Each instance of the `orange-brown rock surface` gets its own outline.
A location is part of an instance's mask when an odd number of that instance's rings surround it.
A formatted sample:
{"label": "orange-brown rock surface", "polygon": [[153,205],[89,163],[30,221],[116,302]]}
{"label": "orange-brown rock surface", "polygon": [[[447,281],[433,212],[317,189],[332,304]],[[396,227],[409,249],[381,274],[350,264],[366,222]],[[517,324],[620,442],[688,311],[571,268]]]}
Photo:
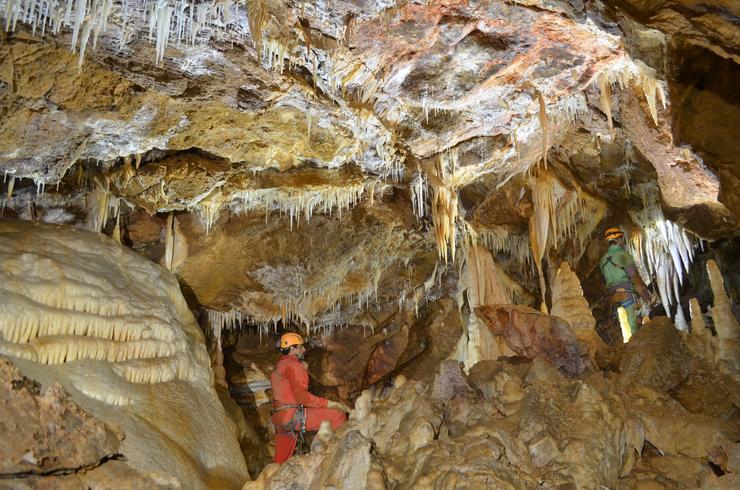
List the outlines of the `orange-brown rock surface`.
{"label": "orange-brown rock surface", "polygon": [[580,346],[577,338],[570,327],[561,319],[540,312],[529,307],[518,305],[495,305],[476,308],[476,313],[486,324],[491,332],[495,335],[503,338],[510,349],[518,355],[529,359],[542,358],[567,375],[574,376],[580,374],[588,364],[588,351]]}

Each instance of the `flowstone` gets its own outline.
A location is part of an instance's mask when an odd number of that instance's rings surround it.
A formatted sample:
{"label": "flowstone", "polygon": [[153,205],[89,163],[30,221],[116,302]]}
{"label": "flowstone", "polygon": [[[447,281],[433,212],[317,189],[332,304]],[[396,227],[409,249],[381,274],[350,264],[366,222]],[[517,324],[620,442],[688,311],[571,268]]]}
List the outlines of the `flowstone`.
{"label": "flowstone", "polygon": [[36,223],[0,221],[0,337],[0,353],[11,358],[21,372],[47,386],[53,383],[60,383],[78,405],[93,416],[116,427],[125,435],[119,451],[134,469],[145,471],[156,471],[172,476],[190,488],[235,488],[249,478],[231,423],[217,397],[202,334],[186,304],[175,278],[163,269],[104,236],[66,227]]}

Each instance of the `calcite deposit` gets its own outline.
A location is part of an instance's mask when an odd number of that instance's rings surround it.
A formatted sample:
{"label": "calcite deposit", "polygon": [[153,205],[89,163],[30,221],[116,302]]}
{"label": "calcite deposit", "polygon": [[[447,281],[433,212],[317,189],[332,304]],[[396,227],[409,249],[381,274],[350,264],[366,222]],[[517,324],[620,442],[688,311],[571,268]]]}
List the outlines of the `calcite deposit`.
{"label": "calcite deposit", "polygon": [[[46,423],[71,425],[33,407],[63,402],[82,422],[70,436],[90,441],[52,463],[14,446],[0,465],[23,477],[17,486],[246,488],[732,488],[737,486],[740,349],[739,142],[740,31],[738,3],[725,0],[516,0],[0,0],[0,355],[38,386],[23,394],[18,441]],[[285,330],[306,336],[312,392],[356,406],[347,426],[308,435],[311,452],[274,467],[269,379],[277,357],[273,344]],[[625,344],[598,265],[606,249],[604,230],[619,226],[636,269],[651,294],[634,305],[642,328]],[[61,440],[47,433],[50,447]]]}
{"label": "calcite deposit", "polygon": [[[0,355],[9,357],[23,374],[39,382],[47,391],[60,384],[76,404],[96,418],[116,428],[123,442],[106,453],[119,453],[138,471],[158,471],[194,488],[239,486],[248,476],[236,438],[235,429],[217,398],[202,334],[184,300],[174,277],[158,266],[102,235],[57,225],[0,220],[0,259],[3,279],[0,288]],[[77,427],[78,437],[86,437],[83,427]],[[199,452],[199,447],[209,447],[208,452]]]}

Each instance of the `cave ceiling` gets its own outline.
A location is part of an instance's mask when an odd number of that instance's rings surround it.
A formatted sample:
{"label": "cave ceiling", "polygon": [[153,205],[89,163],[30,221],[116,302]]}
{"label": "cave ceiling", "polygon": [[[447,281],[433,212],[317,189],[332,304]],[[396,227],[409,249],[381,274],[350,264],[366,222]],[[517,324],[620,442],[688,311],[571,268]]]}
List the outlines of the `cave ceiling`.
{"label": "cave ceiling", "polygon": [[[0,171],[5,175],[4,215],[64,223],[108,233],[176,272],[188,297],[199,306],[264,325],[290,319],[310,326],[356,323],[378,326],[366,306],[416,308],[460,273],[460,255],[478,240],[494,252],[506,271],[533,294],[537,288],[536,255],[581,260],[608,220],[647,230],[656,224],[688,243],[734,236],[737,231],[737,129],[719,124],[738,115],[737,97],[724,85],[703,90],[686,74],[689,69],[709,73],[718,65],[737,81],[740,46],[737,4],[720,0],[703,10],[693,1],[642,2],[627,0],[589,5],[557,1],[274,1],[156,2],[92,0],[84,6],[44,1],[0,0],[4,31],[0,35]],[[550,202],[550,221],[537,251],[531,223],[542,223],[544,200]],[[710,97],[714,116],[691,111],[692,104]],[[680,276],[682,258],[674,253],[673,276]]]}

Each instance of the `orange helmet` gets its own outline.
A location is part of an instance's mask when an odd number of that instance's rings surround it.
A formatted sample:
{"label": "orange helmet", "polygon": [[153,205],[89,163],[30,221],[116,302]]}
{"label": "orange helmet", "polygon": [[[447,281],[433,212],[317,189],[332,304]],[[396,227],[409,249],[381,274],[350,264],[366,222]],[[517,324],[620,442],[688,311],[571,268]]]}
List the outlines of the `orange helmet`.
{"label": "orange helmet", "polygon": [[620,228],[614,227],[607,229],[604,234],[604,239],[607,241],[614,240],[620,238],[624,236],[624,233]]}
{"label": "orange helmet", "polygon": [[281,336],[279,344],[281,349],[287,349],[295,345],[303,345],[304,341],[300,335],[296,333],[292,332],[287,332]]}

